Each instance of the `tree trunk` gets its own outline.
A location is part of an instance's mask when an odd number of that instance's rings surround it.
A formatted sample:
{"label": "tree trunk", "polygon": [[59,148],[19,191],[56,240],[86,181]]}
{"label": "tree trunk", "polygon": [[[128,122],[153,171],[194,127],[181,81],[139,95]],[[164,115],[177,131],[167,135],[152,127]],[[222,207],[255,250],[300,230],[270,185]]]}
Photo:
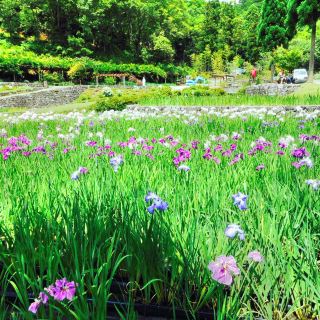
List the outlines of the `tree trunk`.
{"label": "tree trunk", "polygon": [[316,24],[315,22],[312,26],[311,41],[310,57],[309,64],[309,77],[308,81],[311,82],[313,82],[314,78],[314,74],[315,56],[316,36]]}
{"label": "tree trunk", "polygon": [[271,79],[270,80],[272,84],[274,82],[275,70],[275,66],[274,62],[272,62],[271,67]]}

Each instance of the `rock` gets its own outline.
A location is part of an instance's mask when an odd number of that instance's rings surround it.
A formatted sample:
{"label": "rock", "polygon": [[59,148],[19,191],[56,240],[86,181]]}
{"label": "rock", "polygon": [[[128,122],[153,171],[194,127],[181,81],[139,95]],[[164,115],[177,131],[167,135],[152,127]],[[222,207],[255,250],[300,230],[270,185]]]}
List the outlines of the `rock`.
{"label": "rock", "polygon": [[245,90],[248,95],[263,95],[274,96],[281,95],[281,96],[293,93],[299,88],[299,85],[291,84],[277,84],[271,83],[269,84],[253,85],[249,87]]}

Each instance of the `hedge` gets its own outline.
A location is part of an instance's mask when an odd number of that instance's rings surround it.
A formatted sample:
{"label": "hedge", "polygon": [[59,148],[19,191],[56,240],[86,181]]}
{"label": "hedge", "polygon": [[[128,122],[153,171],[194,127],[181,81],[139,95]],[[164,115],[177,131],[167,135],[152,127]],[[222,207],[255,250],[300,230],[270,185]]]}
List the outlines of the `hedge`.
{"label": "hedge", "polygon": [[134,64],[118,64],[100,61],[85,57],[83,58],[74,58],[46,55],[38,55],[34,52],[26,50],[21,46],[15,46],[10,44],[4,40],[0,40],[0,73],[13,74],[23,74],[29,69],[41,70],[60,71],[68,72],[75,64],[81,64],[91,78],[100,73],[129,73],[140,77],[144,75],[156,80],[164,79],[188,75],[190,69],[187,67],[182,67],[171,65],[160,65]]}

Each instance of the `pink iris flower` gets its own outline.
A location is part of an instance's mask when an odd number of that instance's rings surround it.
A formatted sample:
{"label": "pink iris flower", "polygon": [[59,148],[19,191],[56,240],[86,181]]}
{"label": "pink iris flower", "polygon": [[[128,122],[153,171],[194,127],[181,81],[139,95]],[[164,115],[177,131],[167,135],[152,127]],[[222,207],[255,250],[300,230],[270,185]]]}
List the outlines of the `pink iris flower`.
{"label": "pink iris flower", "polygon": [[210,262],[208,266],[209,269],[212,273],[212,278],[218,282],[225,285],[229,286],[232,284],[233,280],[233,276],[238,275],[240,274],[240,270],[237,265],[236,262],[235,258],[232,256],[218,256],[215,261]]}

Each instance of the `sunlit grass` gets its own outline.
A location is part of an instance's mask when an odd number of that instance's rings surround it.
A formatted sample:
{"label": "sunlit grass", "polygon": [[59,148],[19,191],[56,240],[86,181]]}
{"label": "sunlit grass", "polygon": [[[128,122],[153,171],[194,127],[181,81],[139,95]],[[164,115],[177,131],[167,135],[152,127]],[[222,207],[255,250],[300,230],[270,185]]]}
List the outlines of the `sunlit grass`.
{"label": "sunlit grass", "polygon": [[297,106],[320,105],[320,94],[307,95],[302,93],[296,95],[280,96],[263,96],[259,95],[251,96],[243,94],[231,94],[223,96],[199,97],[186,97],[180,96],[157,98],[152,98],[141,101],[140,104],[146,106],[150,105],[151,106],[243,106]]}
{"label": "sunlit grass", "polygon": [[90,110],[93,105],[93,102],[74,102],[72,103],[63,105],[53,106],[35,108],[19,107],[6,107],[0,108],[0,113],[23,113],[28,111],[38,113],[45,113],[49,112],[62,113],[66,113],[74,111]]}

